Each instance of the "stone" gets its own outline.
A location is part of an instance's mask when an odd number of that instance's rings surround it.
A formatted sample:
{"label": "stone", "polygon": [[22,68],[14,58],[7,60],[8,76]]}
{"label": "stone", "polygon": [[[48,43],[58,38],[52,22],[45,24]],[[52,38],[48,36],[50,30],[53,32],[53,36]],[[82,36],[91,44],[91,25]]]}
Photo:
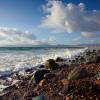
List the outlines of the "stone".
{"label": "stone", "polygon": [[52,59],[50,59],[46,61],[45,65],[44,65],[46,69],[48,69],[55,70],[59,68],[59,64],[58,64]]}
{"label": "stone", "polygon": [[100,72],[97,72],[98,73],[94,76],[98,79],[100,79]]}
{"label": "stone", "polygon": [[80,73],[81,69],[80,67],[76,67],[70,71],[67,78],[69,80],[77,79]]}
{"label": "stone", "polygon": [[72,70],[71,71],[68,75],[68,80],[75,80],[84,78],[88,76],[89,76],[89,74],[85,68],[82,68],[76,67]]}
{"label": "stone", "polygon": [[100,56],[97,56],[96,59],[96,63],[100,63]]}
{"label": "stone", "polygon": [[39,82],[39,86],[41,86],[41,88],[44,84],[45,86],[46,80],[44,79]]}
{"label": "stone", "polygon": [[65,60],[63,58],[59,57],[57,57],[56,60],[56,62],[63,62]]}
{"label": "stone", "polygon": [[68,91],[69,86],[68,85],[64,85],[61,91],[61,94],[65,95],[69,92]]}
{"label": "stone", "polygon": [[44,75],[45,80],[46,79],[50,79],[56,76],[56,75],[52,73],[48,73]]}
{"label": "stone", "polygon": [[64,84],[62,85],[68,85],[69,84],[69,80],[67,79],[63,79],[60,81]]}
{"label": "stone", "polygon": [[41,69],[43,70],[39,70],[35,72],[34,77],[36,83],[39,83],[43,78],[44,80],[44,76],[46,73],[50,73],[50,71],[45,69]]}
{"label": "stone", "polygon": [[44,65],[40,65],[39,68],[44,68],[45,66]]}

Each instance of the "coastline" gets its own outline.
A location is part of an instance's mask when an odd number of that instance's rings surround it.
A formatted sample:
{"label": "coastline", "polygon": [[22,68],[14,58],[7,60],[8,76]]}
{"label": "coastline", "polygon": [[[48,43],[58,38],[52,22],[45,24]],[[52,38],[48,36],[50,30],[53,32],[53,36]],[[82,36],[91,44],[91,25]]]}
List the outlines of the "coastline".
{"label": "coastline", "polygon": [[[47,66],[45,65],[40,67],[40,70],[46,69],[50,71],[50,73],[49,74],[45,74],[46,76],[36,84],[35,79],[32,79],[32,81],[30,84],[31,77],[35,74],[37,70],[33,68],[29,69],[26,70],[26,75],[22,76],[23,75],[13,75],[11,76],[13,80],[19,80],[12,84],[3,90],[3,91],[0,95],[0,99],[3,100],[33,100],[31,99],[35,100],[38,96],[38,98],[45,98],[40,100],[73,100],[73,98],[79,99],[81,100],[85,99],[92,100],[99,100],[100,98],[99,93],[100,95],[100,77],[98,74],[98,73],[100,74],[100,51],[98,47],[98,52],[95,50],[96,48],[91,52],[92,51],[88,50],[85,52],[85,56],[77,55],[75,56],[75,60],[70,61],[70,64],[67,64],[65,60],[60,58],[55,61],[54,63],[61,63],[58,68],[54,69],[51,68],[54,66],[48,68],[44,66]],[[89,56],[94,55],[95,58],[94,59]],[[98,61],[97,59],[96,56],[97,57],[99,57]],[[86,61],[87,57],[89,59]],[[91,49],[91,47],[88,48]],[[82,91],[81,93],[79,92]],[[93,46],[92,48],[94,48]]]}

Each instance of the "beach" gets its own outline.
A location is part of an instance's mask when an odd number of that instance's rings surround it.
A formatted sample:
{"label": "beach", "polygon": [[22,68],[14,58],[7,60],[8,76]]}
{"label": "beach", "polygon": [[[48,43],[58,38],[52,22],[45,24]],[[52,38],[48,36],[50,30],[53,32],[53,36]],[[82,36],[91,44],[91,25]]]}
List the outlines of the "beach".
{"label": "beach", "polygon": [[[59,57],[59,56],[54,59],[52,59],[50,58],[45,60],[44,63],[43,63],[37,67],[32,67],[25,69],[24,70],[24,74],[22,74],[23,70],[19,73],[14,73],[10,75],[9,76],[7,79],[3,76],[0,78],[4,88],[0,93],[0,100],[100,100],[100,49],[98,48],[80,48],[77,53],[71,56],[67,50],[67,54],[63,57]],[[66,56],[70,56],[71,57],[63,58]],[[6,81],[3,80],[6,79]]]}

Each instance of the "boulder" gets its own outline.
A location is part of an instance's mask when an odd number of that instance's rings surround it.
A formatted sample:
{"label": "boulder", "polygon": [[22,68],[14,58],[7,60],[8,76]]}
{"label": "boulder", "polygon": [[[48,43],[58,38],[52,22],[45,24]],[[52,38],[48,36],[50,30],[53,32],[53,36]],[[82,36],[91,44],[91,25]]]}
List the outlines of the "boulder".
{"label": "boulder", "polygon": [[44,75],[45,80],[46,79],[50,79],[56,76],[56,75],[52,73],[48,73]]}
{"label": "boulder", "polygon": [[67,78],[69,80],[77,79],[80,73],[81,69],[80,67],[76,67],[70,71]]}
{"label": "boulder", "polygon": [[44,65],[40,65],[39,68],[44,68],[45,66]]}
{"label": "boulder", "polygon": [[100,56],[97,56],[96,59],[96,63],[100,63]]}
{"label": "boulder", "polygon": [[44,65],[46,69],[48,69],[55,70],[59,68],[59,64],[58,64],[54,61],[56,60],[50,59],[46,61],[45,65]]}
{"label": "boulder", "polygon": [[44,84],[45,86],[46,80],[44,79],[39,82],[39,86],[41,86],[41,88]]}
{"label": "boulder", "polygon": [[87,63],[100,63],[100,56],[99,56],[92,54],[92,55],[87,57]]}
{"label": "boulder", "polygon": [[63,58],[59,57],[57,57],[56,60],[56,62],[63,62],[65,60]]}
{"label": "boulder", "polygon": [[35,82],[38,83],[45,78],[44,77],[45,74],[51,72],[49,70],[43,69],[41,70],[39,70],[35,72],[34,77]]}
{"label": "boulder", "polygon": [[69,72],[68,76],[68,80],[75,80],[84,78],[88,76],[89,74],[85,68],[83,68],[75,67],[74,69]]}

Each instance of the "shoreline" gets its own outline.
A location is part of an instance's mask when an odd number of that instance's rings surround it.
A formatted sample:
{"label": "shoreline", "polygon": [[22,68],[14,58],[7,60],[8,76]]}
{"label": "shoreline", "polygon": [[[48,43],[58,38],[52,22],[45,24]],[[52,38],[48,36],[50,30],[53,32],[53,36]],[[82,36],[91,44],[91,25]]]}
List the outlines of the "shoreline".
{"label": "shoreline", "polygon": [[[15,84],[11,84],[5,89],[3,91],[0,96],[0,99],[3,100],[13,100],[11,99],[18,100],[32,100],[33,97],[33,100],[34,100],[38,97],[39,98],[47,98],[41,100],[72,100],[74,98],[82,98],[79,100],[83,100],[85,98],[86,100],[88,99],[90,100],[89,96],[92,98],[91,100],[99,100],[100,98],[99,94],[100,92],[99,88],[100,86],[100,76],[98,76],[98,72],[100,75],[100,50],[98,50],[98,54],[94,48],[94,51],[90,52],[89,50],[84,54],[87,54],[85,58],[85,56],[77,55],[75,59],[75,60],[70,61],[71,64],[69,65],[66,63],[62,61],[65,59],[60,58],[53,61],[54,65],[52,66],[47,63],[45,65],[41,66],[40,65],[40,70],[46,69],[44,70],[49,70],[50,72],[45,74],[41,80],[37,83],[35,81],[37,80],[30,78],[38,71],[33,68],[34,69],[27,69],[26,71],[26,75],[22,76],[17,74],[18,75],[13,75],[11,76],[13,80],[18,80]],[[98,62],[95,58],[93,59],[95,60],[91,59],[90,55],[95,55],[95,57],[99,57]],[[89,86],[93,87],[91,88],[95,87],[97,90],[89,90]],[[57,65],[58,63],[59,62],[63,63],[61,65]],[[89,58],[87,62],[86,59],[87,58],[90,57],[90,60]],[[93,91],[97,92],[95,95]],[[81,94],[80,95],[80,91],[83,91]],[[49,63],[52,60],[48,60]],[[87,85],[86,86],[82,87],[83,85]],[[86,94],[86,93],[83,92],[87,92],[87,97]],[[68,98],[72,98],[72,99],[68,99]],[[80,62],[78,63],[75,62]],[[53,67],[56,66],[55,68]],[[31,79],[31,83],[30,81]],[[57,67],[58,66],[60,67]],[[82,89],[83,87],[83,90]]]}

